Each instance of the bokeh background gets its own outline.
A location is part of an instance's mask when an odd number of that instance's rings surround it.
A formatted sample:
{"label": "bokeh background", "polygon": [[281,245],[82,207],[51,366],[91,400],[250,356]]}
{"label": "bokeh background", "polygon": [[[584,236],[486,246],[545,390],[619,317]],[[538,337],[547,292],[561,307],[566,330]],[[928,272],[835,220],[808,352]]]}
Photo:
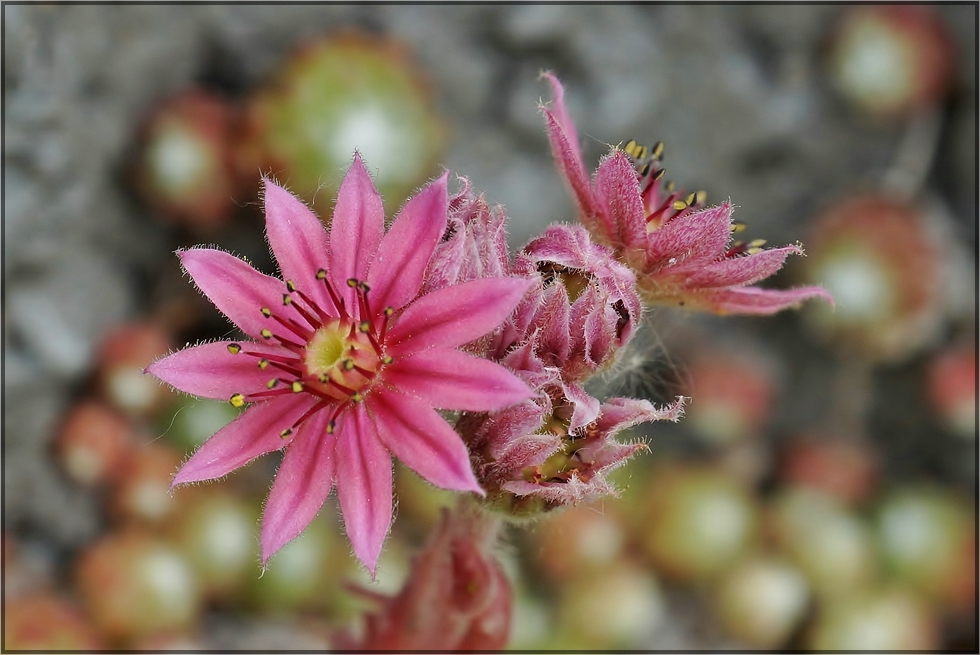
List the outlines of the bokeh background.
{"label": "bokeh background", "polygon": [[[552,221],[574,221],[573,207],[551,161],[538,104],[548,94],[537,73],[551,69],[561,78],[590,163],[626,139],[664,143],[668,176],[686,189],[706,189],[709,202],[731,199],[749,237],[778,245],[803,241],[810,256],[793,261],[772,284],[825,283],[839,298],[834,316],[810,307],[766,319],[699,316],[655,308],[619,365],[595,383],[593,393],[669,400],[679,394],[694,396],[684,421],[639,430],[652,449],[619,472],[623,496],[511,530],[503,553],[518,596],[511,642],[515,648],[908,648],[976,650],[976,473],[977,7],[937,6],[923,37],[903,18],[854,27],[856,7],[823,5],[449,6],[362,5],[4,6],[3,424],[4,644],[6,648],[323,649],[337,629],[355,629],[368,603],[348,587],[395,593],[446,499],[403,470],[397,475],[398,516],[375,583],[355,565],[331,507],[259,577],[257,517],[276,463],[270,456],[219,483],[165,494],[170,476],[188,452],[235,414],[229,405],[181,398],[138,375],[142,365],[178,346],[228,334],[231,328],[183,280],[173,250],[197,243],[218,244],[272,272],[256,198],[260,170],[305,193],[324,219],[354,147],[360,149],[393,211],[414,187],[445,166],[506,208],[511,246],[518,247]],[[887,58],[895,48],[907,58],[896,68]]]}

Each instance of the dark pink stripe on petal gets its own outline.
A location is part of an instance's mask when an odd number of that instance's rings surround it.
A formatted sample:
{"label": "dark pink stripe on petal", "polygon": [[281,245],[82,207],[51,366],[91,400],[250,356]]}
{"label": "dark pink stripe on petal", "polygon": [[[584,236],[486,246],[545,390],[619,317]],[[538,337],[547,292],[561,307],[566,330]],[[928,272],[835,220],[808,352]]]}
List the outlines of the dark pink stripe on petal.
{"label": "dark pink stripe on petal", "polygon": [[448,200],[447,193],[447,173],[424,188],[407,202],[382,240],[368,276],[369,298],[374,312],[382,312],[385,307],[400,308],[409,302],[418,294],[425,272],[436,246],[446,229]]}
{"label": "dark pink stripe on petal", "polygon": [[392,518],[392,466],[390,454],[380,441],[373,422],[367,415],[363,403],[354,405],[354,411],[345,414],[342,422],[338,423],[336,453],[337,463],[337,492],[347,534],[355,554],[368,569],[373,578],[383,542],[389,530]]}
{"label": "dark pink stripe on petal", "polygon": [[359,155],[355,153],[354,161],[341,184],[333,214],[330,236],[331,262],[329,274],[338,291],[349,303],[353,303],[354,293],[347,287],[347,280],[353,278],[365,282],[370,263],[374,257],[384,232],[384,211],[381,198]]}
{"label": "dark pink stripe on petal", "polygon": [[483,494],[471,468],[468,452],[460,436],[424,401],[393,391],[382,391],[370,397],[369,408],[380,438],[386,447],[400,460],[424,478],[438,487],[460,491],[472,491]]}
{"label": "dark pink stripe on petal", "polygon": [[327,433],[327,425],[331,414],[327,411],[321,411],[303,424],[287,448],[266,504],[262,520],[261,543],[263,566],[273,554],[303,531],[315,517],[332,488],[336,466],[334,451],[336,442],[335,436]]}
{"label": "dark pink stripe on petal", "polygon": [[269,327],[269,320],[261,314],[261,307],[282,308],[282,296],[286,289],[283,281],[259,272],[242,260],[222,251],[205,248],[195,248],[177,252],[183,266],[199,288],[217,308],[245,333],[259,339],[262,328]]}
{"label": "dark pink stripe on petal", "polygon": [[284,279],[293,281],[297,287],[322,306],[332,307],[322,282],[316,279],[317,270],[328,268],[328,235],[324,225],[305,204],[285,189],[266,178],[264,196],[267,237]]}
{"label": "dark pink stripe on petal", "polygon": [[504,408],[534,395],[527,385],[501,365],[456,350],[436,347],[409,356],[400,358],[384,370],[384,380],[401,391],[416,395],[434,408],[473,411],[490,411]]}
{"label": "dark pink stripe on petal", "polygon": [[279,436],[282,431],[289,427],[317,402],[315,398],[306,394],[296,394],[279,397],[252,405],[237,418],[206,441],[182,467],[173,480],[173,485],[220,478],[260,456],[283,447],[287,443]]}
{"label": "dark pink stripe on petal", "polygon": [[[182,350],[156,361],[146,368],[146,372],[155,376],[182,391],[201,397],[226,400],[236,393],[248,394],[265,390],[266,382],[275,375],[267,369],[263,371],[258,368],[259,358],[241,353],[234,355],[227,348],[233,342],[223,341],[203,344]],[[245,351],[283,355],[289,353],[280,347],[244,341],[236,343]]]}
{"label": "dark pink stripe on petal", "polygon": [[398,357],[434,346],[452,348],[469,342],[493,330],[505,320],[532,284],[532,280],[517,278],[485,278],[438,290],[420,298],[407,307],[398,318],[389,333],[388,343],[393,356]]}

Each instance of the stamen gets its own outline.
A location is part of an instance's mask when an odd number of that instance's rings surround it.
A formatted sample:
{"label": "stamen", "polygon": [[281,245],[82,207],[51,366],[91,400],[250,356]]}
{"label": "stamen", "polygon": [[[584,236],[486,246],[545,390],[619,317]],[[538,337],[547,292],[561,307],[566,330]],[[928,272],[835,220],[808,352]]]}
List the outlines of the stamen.
{"label": "stamen", "polygon": [[390,317],[392,316],[394,312],[393,308],[389,306],[384,309],[382,323],[379,333],[378,341],[381,343],[384,343],[389,322]]}
{"label": "stamen", "polygon": [[319,269],[316,275],[317,279],[322,280],[324,283],[330,296],[331,300],[334,304],[339,313],[345,313],[345,305],[343,300],[338,295],[330,283],[325,269]]}
{"label": "stamen", "polygon": [[289,437],[292,433],[293,432],[292,428],[288,428],[284,430],[279,433],[280,438],[285,439]]}
{"label": "stamen", "polygon": [[296,291],[296,287],[293,281],[291,280],[286,280],[285,283],[288,291],[291,293]]}
{"label": "stamen", "polygon": [[229,401],[233,407],[240,408],[244,406],[245,402],[244,395],[240,393],[235,393],[237,394],[232,395]]}
{"label": "stamen", "polygon": [[304,390],[304,386],[302,382],[298,381],[294,381],[291,385],[291,389],[293,393],[300,393]]}
{"label": "stamen", "polygon": [[273,389],[279,383],[279,379],[277,378],[271,378],[266,384],[267,389]]}
{"label": "stamen", "polygon": [[382,364],[386,365],[390,365],[393,361],[393,357],[389,355],[385,355],[381,360]]}
{"label": "stamen", "polygon": [[240,353],[242,349],[241,345],[237,343],[232,343],[227,346],[228,351],[232,354],[236,355]]}
{"label": "stamen", "polygon": [[258,367],[260,370],[264,370],[267,368],[269,364],[269,360],[265,358],[261,358],[258,363]]}
{"label": "stamen", "polygon": [[263,316],[267,318],[271,317],[272,315],[271,309],[267,307],[264,307],[260,309],[260,310]]}

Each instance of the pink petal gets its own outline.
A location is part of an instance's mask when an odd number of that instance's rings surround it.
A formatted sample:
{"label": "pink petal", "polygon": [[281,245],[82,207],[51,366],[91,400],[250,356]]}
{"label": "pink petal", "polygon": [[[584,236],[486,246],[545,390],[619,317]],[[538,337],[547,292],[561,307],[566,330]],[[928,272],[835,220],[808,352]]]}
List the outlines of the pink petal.
{"label": "pink petal", "polygon": [[266,503],[262,521],[261,542],[263,567],[274,553],[301,533],[315,517],[332,488],[336,466],[334,451],[336,443],[334,435],[326,433],[331,412],[321,411],[304,423],[288,446]]}
{"label": "pink petal", "polygon": [[569,424],[569,432],[574,434],[579,431],[597,418],[600,412],[600,404],[599,400],[591,396],[578,385],[571,383],[562,383],[564,397],[572,406],[572,414]]}
{"label": "pink petal", "polygon": [[798,247],[790,246],[781,248],[765,250],[755,254],[735,257],[697,267],[685,280],[686,285],[693,288],[731,286],[740,286],[753,283],[771,276],[780,269],[789,255],[803,253]]}
{"label": "pink petal", "polygon": [[247,409],[237,418],[208,439],[181,468],[174,478],[172,485],[220,478],[260,456],[283,447],[286,443],[280,435],[282,431],[291,427],[317,400],[308,394],[291,394],[255,404]]}
{"label": "pink petal", "polygon": [[322,281],[316,279],[317,270],[328,268],[328,235],[323,224],[306,205],[285,189],[265,178],[265,192],[264,196],[267,237],[278,264],[284,280],[291,280],[301,290],[322,306],[332,307]]}
{"label": "pink petal", "polygon": [[[684,262],[714,261],[720,258],[726,250],[731,236],[731,206],[727,202],[721,205],[686,214],[671,220],[648,235],[648,247],[647,254],[648,264],[652,267]],[[675,263],[669,263],[669,259],[676,259]]]}
{"label": "pink petal", "polygon": [[570,310],[569,299],[564,286],[560,282],[545,288],[543,302],[533,322],[539,331],[537,352],[547,365],[561,366],[567,359],[571,350],[572,337],[569,330],[570,320]]}
{"label": "pink petal", "polygon": [[608,205],[612,230],[609,236],[614,247],[638,248],[643,249],[647,243],[647,230],[646,215],[636,172],[626,155],[621,150],[616,150],[601,162],[596,173],[596,195],[600,204]]}
{"label": "pink petal", "polygon": [[287,290],[283,281],[259,272],[243,261],[225,252],[206,248],[196,248],[177,252],[184,268],[199,288],[215,306],[246,334],[258,338],[262,329],[269,326],[269,320],[261,312],[261,308],[268,307],[294,315],[293,309],[283,308],[282,295]]}
{"label": "pink petal", "polygon": [[472,471],[468,452],[462,439],[427,402],[395,391],[383,391],[369,396],[369,410],[377,428],[378,435],[385,446],[399,459],[421,476],[436,486],[447,489],[483,493]]}
{"label": "pink petal", "polygon": [[371,262],[375,255],[384,231],[384,211],[381,198],[359,155],[355,153],[354,161],[341,184],[333,214],[330,234],[331,264],[329,274],[337,292],[352,306],[355,293],[347,285],[347,280],[353,278],[364,282]]}
{"label": "pink petal", "polygon": [[487,278],[472,281],[435,291],[416,300],[404,310],[389,333],[388,342],[394,357],[402,356],[434,346],[452,348],[469,342],[493,330],[504,321],[531,285],[532,280],[517,278]]}
{"label": "pink petal", "polygon": [[821,287],[810,286],[791,289],[767,289],[756,287],[729,288],[712,291],[696,301],[698,305],[721,314],[769,315],[785,309],[795,307],[804,301],[813,298],[821,298],[833,304],[833,297]]}
{"label": "pink petal", "polygon": [[227,400],[237,393],[247,394],[265,390],[266,383],[273,375],[258,368],[258,358],[247,355],[242,352],[236,355],[229,352],[228,345],[236,342],[244,351],[268,354],[284,354],[284,350],[280,347],[246,341],[240,342],[221,341],[203,344],[182,350],[156,361],[146,368],[146,372],[155,376],[174,387],[189,394],[207,398]]}
{"label": "pink petal", "polygon": [[369,297],[374,313],[381,312],[387,307],[398,309],[410,302],[417,295],[422,283],[423,277],[436,246],[446,229],[448,200],[447,191],[447,173],[423,189],[406,203],[381,242],[367,279],[370,288]]}
{"label": "pink petal", "polygon": [[363,403],[358,403],[352,412],[346,413],[338,424],[335,456],[339,464],[336,479],[338,497],[348,536],[356,556],[369,570],[373,578],[383,542],[389,530],[392,518],[392,465],[389,453],[379,439],[374,424],[367,415]]}
{"label": "pink petal", "polygon": [[554,159],[558,168],[564,176],[577,200],[582,212],[590,219],[600,214],[600,206],[595,200],[591,185],[578,142],[575,126],[567,112],[563,101],[564,91],[560,83],[554,75],[546,72],[542,74],[552,87],[553,100],[552,109],[541,107],[546,119],[548,134]]}
{"label": "pink petal", "polygon": [[433,407],[444,409],[472,411],[489,411],[503,408],[533,396],[531,390],[519,379],[499,364],[458,351],[446,348],[435,347],[397,360],[385,369],[384,380],[401,391],[414,394]]}

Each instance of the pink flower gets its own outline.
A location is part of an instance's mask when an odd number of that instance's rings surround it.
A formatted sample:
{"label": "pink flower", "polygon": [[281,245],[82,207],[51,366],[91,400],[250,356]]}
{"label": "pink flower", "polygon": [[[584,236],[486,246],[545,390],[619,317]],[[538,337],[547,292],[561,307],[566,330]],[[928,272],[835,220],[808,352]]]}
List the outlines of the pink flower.
{"label": "pink flower", "polygon": [[229,399],[235,406],[251,403],[240,417],[210,438],[184,465],[173,479],[173,485],[219,478],[259,456],[285,447],[285,454],[264,509],[261,542],[263,562],[307,527],[336,483],[339,503],[355,555],[373,572],[392,518],[392,454],[437,487],[483,493],[473,474],[464,442],[434,408],[482,412],[499,409],[530,397],[530,389],[503,367],[455,349],[495,329],[511,312],[531,283],[512,277],[483,278],[418,295],[426,268],[447,223],[447,175],[435,180],[407,202],[385,234],[381,197],[357,155],[339,190],[329,235],[315,215],[291,194],[270,181],[265,182],[266,230],[284,280],[264,275],[236,257],[218,250],[198,248],[178,252],[184,267],[203,293],[251,339],[209,343],[182,350],[152,364],[146,371],[181,390],[202,397]]}
{"label": "pink flower", "polygon": [[564,108],[562,85],[551,73],[543,74],[554,92],[553,108],[542,107],[556,164],[570,187],[577,202],[581,220],[597,241],[613,248],[618,258],[636,272],[639,291],[645,301],[704,309],[718,313],[769,314],[796,305],[811,297],[832,298],[819,286],[780,290],[749,286],[776,273],[790,254],[803,254],[797,245],[765,250],[752,243],[747,246],[730,244],[733,227],[730,204],[694,210],[703,200],[703,194],[679,192],[663,181],[657,149],[647,155],[615,149],[601,161],[594,178],[590,179],[583,160],[574,124]]}

